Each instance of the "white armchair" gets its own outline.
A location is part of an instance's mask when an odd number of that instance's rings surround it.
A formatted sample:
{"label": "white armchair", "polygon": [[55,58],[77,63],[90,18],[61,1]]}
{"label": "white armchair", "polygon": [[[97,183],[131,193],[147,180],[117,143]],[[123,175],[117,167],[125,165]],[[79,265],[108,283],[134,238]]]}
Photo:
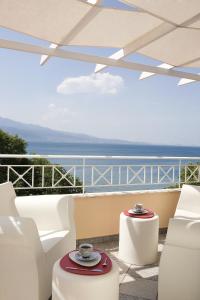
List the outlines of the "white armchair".
{"label": "white armchair", "polygon": [[199,285],[200,271],[200,220],[193,220],[177,218],[178,219],[171,219],[169,224],[166,242],[161,257],[159,270],[158,289],[158,300],[200,300],[200,283]]}
{"label": "white armchair", "polygon": [[174,218],[170,220],[165,245],[161,257],[159,269],[158,290],[158,300],[166,300],[170,299],[175,300],[200,300],[200,287],[199,283],[200,271],[200,238],[199,240],[200,232],[200,186],[188,185],[184,184],[182,187],[181,192],[175,213]]}
{"label": "white armchair", "polygon": [[0,184],[0,284],[0,299],[9,300],[47,300],[51,294],[52,270],[54,262],[61,257],[67,252],[75,248],[76,244],[76,238],[74,221],[73,216],[73,200],[71,195],[49,195],[16,197],[14,190],[11,183]]}
{"label": "white armchair", "polygon": [[200,219],[200,186],[188,185],[184,184],[182,187],[181,192],[178,203],[175,213],[174,217],[177,218],[182,218],[198,220]]}

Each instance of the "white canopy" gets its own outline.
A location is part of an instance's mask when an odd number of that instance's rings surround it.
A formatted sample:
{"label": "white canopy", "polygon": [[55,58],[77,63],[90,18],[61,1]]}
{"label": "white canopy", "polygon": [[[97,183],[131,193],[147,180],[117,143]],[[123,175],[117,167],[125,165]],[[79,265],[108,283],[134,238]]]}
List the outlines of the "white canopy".
{"label": "white canopy", "polygon": [[146,13],[93,6],[88,3],[75,0],[0,0],[0,26],[4,27],[24,33],[40,39],[46,40],[53,43],[61,45],[90,46],[121,48],[160,25],[162,21]]}
{"label": "white canopy", "polygon": [[[105,58],[106,65],[126,67],[127,63],[123,64],[122,58],[134,52],[148,56],[163,63],[158,67],[153,67],[151,74],[156,73],[174,76],[182,73],[171,69],[175,67],[200,67],[200,0],[194,0],[123,0],[130,6],[129,10],[104,7],[99,4],[99,1],[91,0],[86,1],[74,0],[0,0],[0,26],[6,28],[29,35],[33,37],[53,43],[50,50],[40,48],[40,52],[28,49],[29,45],[23,45],[19,43],[13,44],[9,48],[21,50],[36,53],[41,53],[46,54],[46,57],[53,56],[61,56],[58,47],[65,45],[116,48],[117,52],[108,59]],[[91,55],[91,62],[99,63],[102,59]],[[185,72],[183,77],[194,80],[194,75]],[[160,72],[162,65],[167,65],[171,66],[164,73]],[[0,47],[7,47],[8,42],[1,40]],[[105,65],[99,65],[96,70],[104,69]],[[80,52],[79,60],[85,60],[84,56]],[[141,70],[148,72],[146,68],[141,65]],[[200,80],[200,75],[195,75],[196,80]],[[117,65],[116,60],[122,61]],[[67,58],[67,51],[65,51],[65,58]],[[134,5],[134,9],[130,8]],[[90,61],[89,56],[87,61]]]}

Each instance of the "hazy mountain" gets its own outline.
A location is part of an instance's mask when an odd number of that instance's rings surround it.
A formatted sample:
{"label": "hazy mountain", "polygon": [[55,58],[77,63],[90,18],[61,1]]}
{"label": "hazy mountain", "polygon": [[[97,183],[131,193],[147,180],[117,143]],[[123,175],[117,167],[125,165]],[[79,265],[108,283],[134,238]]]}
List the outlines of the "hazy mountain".
{"label": "hazy mountain", "polygon": [[128,144],[133,143],[128,141],[108,139],[99,138],[88,135],[76,133],[72,133],[63,131],[53,130],[49,128],[31,124],[27,124],[19,122],[9,119],[0,117],[0,129],[1,129],[11,134],[16,134],[24,139],[29,142],[52,142],[75,143],[105,143],[114,144],[112,143],[121,144]]}

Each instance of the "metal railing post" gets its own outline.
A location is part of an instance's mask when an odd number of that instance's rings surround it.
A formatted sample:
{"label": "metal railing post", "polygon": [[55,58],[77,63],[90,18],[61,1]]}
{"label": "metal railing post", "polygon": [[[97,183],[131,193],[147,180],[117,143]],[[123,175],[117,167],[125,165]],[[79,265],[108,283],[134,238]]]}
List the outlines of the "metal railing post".
{"label": "metal railing post", "polygon": [[183,161],[179,160],[179,170],[178,181],[179,189],[181,186],[181,170],[182,162]]}
{"label": "metal railing post", "polygon": [[83,187],[83,191],[82,191],[84,195],[85,193],[85,170],[86,160],[87,159],[83,158],[83,184],[82,182],[83,186],[82,189]]}

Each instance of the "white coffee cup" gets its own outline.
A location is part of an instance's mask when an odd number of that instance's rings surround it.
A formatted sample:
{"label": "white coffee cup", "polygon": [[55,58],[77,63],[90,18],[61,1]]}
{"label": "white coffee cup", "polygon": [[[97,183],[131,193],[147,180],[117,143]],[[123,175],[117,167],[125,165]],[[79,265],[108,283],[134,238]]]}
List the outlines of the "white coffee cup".
{"label": "white coffee cup", "polygon": [[79,247],[79,251],[80,255],[84,258],[86,258],[90,257],[91,254],[93,250],[93,246],[92,244],[84,243],[82,245],[81,243]]}
{"label": "white coffee cup", "polygon": [[138,212],[142,212],[144,209],[143,208],[143,204],[139,203],[136,203],[134,207],[134,210]]}

